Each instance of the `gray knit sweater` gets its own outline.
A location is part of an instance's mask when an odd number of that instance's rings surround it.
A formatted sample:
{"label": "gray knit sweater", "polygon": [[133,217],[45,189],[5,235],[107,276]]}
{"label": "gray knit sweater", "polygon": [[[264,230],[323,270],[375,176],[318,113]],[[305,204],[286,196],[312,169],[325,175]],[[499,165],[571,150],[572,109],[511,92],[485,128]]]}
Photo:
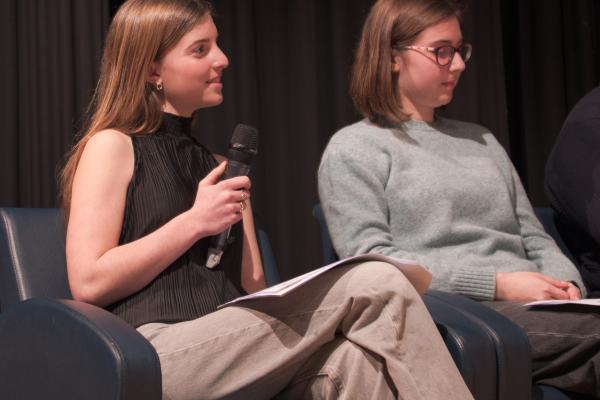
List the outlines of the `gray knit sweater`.
{"label": "gray knit sweater", "polygon": [[537,271],[563,280],[574,281],[583,289],[580,274],[545,232],[536,218],[519,178],[504,150],[489,131],[481,126],[437,117],[434,123],[411,121],[387,128],[379,127],[365,120],[342,129],[332,137],[323,155],[319,170],[319,195],[335,249],[341,257],[372,252],[400,258],[414,259],[427,267],[433,274],[432,288],[458,293],[480,300],[494,300],[496,272]]}

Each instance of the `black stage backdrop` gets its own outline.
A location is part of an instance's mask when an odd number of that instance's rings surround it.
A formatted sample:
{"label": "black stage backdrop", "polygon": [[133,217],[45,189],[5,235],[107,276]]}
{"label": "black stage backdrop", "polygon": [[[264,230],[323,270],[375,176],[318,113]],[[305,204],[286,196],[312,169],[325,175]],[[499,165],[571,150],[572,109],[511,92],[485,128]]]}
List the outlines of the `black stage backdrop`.
{"label": "black stage backdrop", "polygon": [[[252,123],[260,129],[259,155],[253,165],[253,203],[261,224],[269,233],[282,276],[286,279],[320,265],[319,229],[310,212],[317,199],[316,172],[320,156],[330,136],[341,127],[358,119],[347,94],[349,68],[363,19],[374,0],[215,0],[221,47],[230,58],[230,67],[224,75],[225,103],[219,107],[197,113],[196,136],[214,152],[225,153],[235,123]],[[535,205],[546,205],[542,184],[544,163],[565,116],[579,98],[600,83],[600,0],[471,0],[463,25],[465,38],[474,44],[474,54],[451,105],[442,112],[447,116],[480,123],[492,129],[510,154]],[[0,106],[4,126],[0,144],[0,206],[51,207],[56,205],[55,169],[73,140],[95,83],[102,40],[111,16],[122,1],[116,0],[4,0],[0,2],[0,42],[2,46]]]}

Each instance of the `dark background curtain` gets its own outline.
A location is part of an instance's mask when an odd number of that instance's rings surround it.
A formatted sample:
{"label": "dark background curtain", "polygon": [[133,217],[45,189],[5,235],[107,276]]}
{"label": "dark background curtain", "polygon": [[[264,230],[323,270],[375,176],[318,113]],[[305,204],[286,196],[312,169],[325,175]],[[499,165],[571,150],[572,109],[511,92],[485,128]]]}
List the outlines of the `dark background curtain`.
{"label": "dark background curtain", "polygon": [[[374,0],[215,0],[221,47],[230,58],[230,67],[224,74],[225,102],[219,107],[197,113],[195,135],[213,151],[224,154],[234,126],[238,121],[254,125],[260,129],[259,154],[253,165],[253,203],[260,222],[270,235],[282,277],[287,278],[321,265],[318,227],[310,212],[317,200],[316,173],[320,156],[330,136],[341,127],[359,119],[347,95],[349,69],[362,22]],[[465,39],[474,44],[474,56],[462,78],[453,102],[441,112],[446,116],[481,123],[492,130],[510,154],[535,205],[546,205],[542,182],[545,160],[568,112],[579,98],[600,83],[600,2],[596,0],[471,0],[463,25]],[[0,206],[48,207],[56,205],[55,169],[72,141],[96,81],[102,39],[111,16],[122,1],[118,0],[4,0],[0,4],[0,41],[4,50],[0,70],[4,79],[0,95],[3,129],[0,151]]]}
{"label": "dark background curtain", "polygon": [[110,17],[108,3],[95,0],[1,0],[0,5],[0,43],[2,50],[0,65],[0,108],[2,128],[0,143],[0,206],[47,207],[55,205],[57,196],[55,174],[56,167],[70,146],[96,82],[102,42]]}

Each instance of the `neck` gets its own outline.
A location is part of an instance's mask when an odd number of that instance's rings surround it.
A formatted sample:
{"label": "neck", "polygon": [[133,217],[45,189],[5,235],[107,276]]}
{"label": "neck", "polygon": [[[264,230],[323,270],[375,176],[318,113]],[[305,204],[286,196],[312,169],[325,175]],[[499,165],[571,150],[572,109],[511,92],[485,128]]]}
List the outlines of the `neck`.
{"label": "neck", "polygon": [[434,110],[428,110],[427,112],[423,113],[424,112],[419,112],[409,113],[411,117],[411,119],[419,121],[428,122],[433,122],[434,120]]}
{"label": "neck", "polygon": [[419,106],[410,101],[409,99],[403,96],[402,100],[402,108],[405,114],[408,114],[412,120],[427,122],[433,122],[435,115],[435,109],[430,107]]}
{"label": "neck", "polygon": [[194,110],[184,110],[180,108],[176,107],[175,107],[171,104],[167,102],[163,105],[162,111],[171,114],[182,117],[184,117],[188,118],[192,116]]}

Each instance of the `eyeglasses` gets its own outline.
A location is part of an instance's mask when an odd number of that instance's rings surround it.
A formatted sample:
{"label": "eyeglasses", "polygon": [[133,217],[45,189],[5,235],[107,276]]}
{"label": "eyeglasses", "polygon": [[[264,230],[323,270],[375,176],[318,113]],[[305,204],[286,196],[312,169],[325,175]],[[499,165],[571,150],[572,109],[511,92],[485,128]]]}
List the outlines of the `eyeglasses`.
{"label": "eyeglasses", "polygon": [[423,50],[435,54],[436,63],[441,66],[446,66],[452,62],[456,53],[458,52],[465,63],[469,62],[472,52],[472,44],[465,43],[457,48],[450,45],[446,45],[438,47],[412,46],[393,46],[391,47],[397,50]]}

